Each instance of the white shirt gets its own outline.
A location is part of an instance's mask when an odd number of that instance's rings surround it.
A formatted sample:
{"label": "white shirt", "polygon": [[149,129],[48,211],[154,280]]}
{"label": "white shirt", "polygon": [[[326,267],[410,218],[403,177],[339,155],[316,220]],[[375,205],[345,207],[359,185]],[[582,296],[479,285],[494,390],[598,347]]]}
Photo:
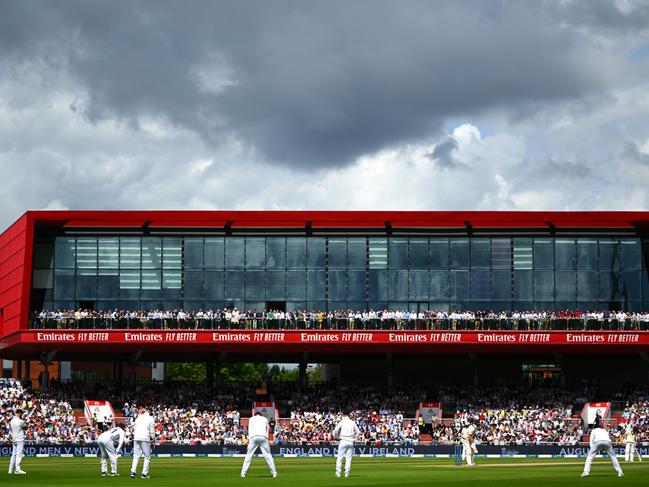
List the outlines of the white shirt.
{"label": "white shirt", "polygon": [[605,441],[610,443],[611,442],[609,434],[607,431],[601,428],[594,428],[590,434],[590,444],[592,447],[594,443]]}
{"label": "white shirt", "polygon": [[97,441],[105,442],[111,441],[117,444],[116,448],[119,452],[123,444],[125,436],[125,433],[123,429],[118,427],[115,427],[111,429],[100,434]]}
{"label": "white shirt", "polygon": [[133,427],[134,431],[133,437],[134,441],[145,441],[149,442],[155,438],[155,427],[153,418],[146,412],[141,414],[135,419]]}
{"label": "white shirt", "polygon": [[262,436],[261,437],[268,438],[268,431],[269,423],[267,418],[263,416],[255,415],[250,418],[248,425],[248,436],[249,438]]}
{"label": "white shirt", "polygon": [[334,437],[339,439],[353,442],[360,433],[360,431],[355,422],[348,417],[349,416],[344,416],[340,422],[336,426],[333,433]]}
{"label": "white shirt", "polygon": [[472,439],[474,437],[475,433],[475,426],[471,425],[468,425],[461,430],[461,435],[463,440],[467,440],[468,441]]}
{"label": "white shirt", "polygon": [[25,432],[24,430],[26,423],[25,421],[17,416],[15,416],[10,422],[11,435],[14,442],[21,442],[25,440]]}

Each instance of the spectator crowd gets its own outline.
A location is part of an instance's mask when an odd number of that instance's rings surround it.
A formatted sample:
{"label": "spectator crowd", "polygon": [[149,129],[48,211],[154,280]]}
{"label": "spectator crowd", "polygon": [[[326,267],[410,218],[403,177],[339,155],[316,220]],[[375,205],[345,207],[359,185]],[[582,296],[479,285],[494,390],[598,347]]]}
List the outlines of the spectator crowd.
{"label": "spectator crowd", "polygon": [[[437,395],[448,415],[423,428],[414,418],[414,410],[432,394],[419,387],[381,389],[367,386],[349,386],[319,383],[302,392],[294,385],[274,385],[268,399],[274,400],[285,416],[273,425],[273,441],[279,445],[321,445],[333,442],[332,432],[344,409],[350,410],[360,429],[359,443],[370,445],[418,445],[423,436],[434,444],[456,444],[459,440],[461,427],[470,422],[475,425],[477,443],[495,445],[541,445],[546,444],[577,445],[585,433],[577,416],[583,403],[601,395],[592,383],[585,382],[566,389],[542,385],[502,384],[491,387],[468,387],[446,386],[440,388]],[[139,406],[145,405],[155,419],[158,444],[189,445],[247,445],[246,421],[242,419],[242,409],[247,417],[254,391],[249,385],[227,385],[216,395],[206,388],[192,384],[140,385],[133,391],[126,391],[120,387],[100,386],[89,392],[79,385],[56,384],[46,393],[40,394],[14,380],[1,379],[0,384],[0,442],[9,442],[8,424],[16,408],[24,409],[27,424],[28,441],[43,444],[88,444],[95,440],[99,430],[78,417],[71,404],[86,394],[109,400],[117,407],[116,417],[124,417],[127,426],[138,413]],[[626,426],[638,427],[640,441],[649,441],[649,395],[645,388],[624,390],[611,397],[612,401],[626,400],[618,426],[611,428],[614,441],[621,442]],[[130,426],[127,430],[127,444],[132,439]]]}
{"label": "spectator crowd", "polygon": [[381,310],[358,311],[352,310],[319,311],[241,310],[235,308],[186,311],[181,309],[169,310],[108,310],[104,311],[80,309],[74,310],[43,310],[32,313],[31,324],[32,328],[63,329],[272,329],[304,329],[411,330],[645,330],[649,330],[649,312],[609,311],[583,311],[575,310],[553,311],[457,311],[427,310],[423,311]]}

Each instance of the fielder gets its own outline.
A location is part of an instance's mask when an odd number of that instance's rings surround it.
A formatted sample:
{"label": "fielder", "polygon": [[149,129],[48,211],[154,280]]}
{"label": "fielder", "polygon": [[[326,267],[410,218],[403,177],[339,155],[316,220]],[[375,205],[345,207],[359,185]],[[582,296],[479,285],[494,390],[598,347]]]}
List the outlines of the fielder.
{"label": "fielder", "polygon": [[133,428],[134,432],[133,437],[134,441],[132,466],[130,474],[131,478],[135,478],[137,473],[137,469],[140,457],[144,457],[141,478],[150,478],[148,473],[149,469],[151,453],[151,442],[155,440],[155,425],[153,419],[144,407],[140,407],[138,415],[134,422]]}
{"label": "fielder", "polygon": [[624,475],[622,470],[613,450],[611,440],[608,432],[604,429],[596,422],[590,434],[590,448],[581,477],[587,477],[590,472],[592,463],[597,453],[602,452],[608,454],[611,459],[613,466],[619,477],[623,477]]}
{"label": "fielder", "polygon": [[477,453],[477,449],[475,445],[475,435],[476,429],[470,419],[461,431],[462,458],[466,460],[468,466],[475,466],[474,457],[475,453]]}
{"label": "fielder", "polygon": [[355,422],[350,418],[348,411],[343,411],[343,417],[333,431],[333,437],[340,440],[339,441],[336,464],[335,476],[340,477],[342,468],[343,458],[345,458],[345,478],[350,476],[352,460],[354,452],[354,442],[356,438],[361,432]]}
{"label": "fielder", "polygon": [[119,452],[124,444],[125,432],[121,424],[100,434],[97,440],[101,456],[101,476],[107,476],[108,474],[107,462],[110,461],[111,469],[110,476],[118,476],[117,461]]}
{"label": "fielder", "polygon": [[21,462],[24,455],[25,431],[26,423],[23,417],[23,412],[20,408],[15,410],[15,415],[10,422],[10,428],[13,445],[8,474],[22,475],[27,473],[21,469]]}
{"label": "fielder", "polygon": [[268,438],[269,425],[267,417],[262,416],[260,412],[256,411],[254,416],[250,418],[248,425],[248,444],[247,451],[241,471],[241,477],[245,478],[247,472],[250,466],[254,454],[259,447],[273,478],[277,478],[277,473],[273,459],[270,450]]}

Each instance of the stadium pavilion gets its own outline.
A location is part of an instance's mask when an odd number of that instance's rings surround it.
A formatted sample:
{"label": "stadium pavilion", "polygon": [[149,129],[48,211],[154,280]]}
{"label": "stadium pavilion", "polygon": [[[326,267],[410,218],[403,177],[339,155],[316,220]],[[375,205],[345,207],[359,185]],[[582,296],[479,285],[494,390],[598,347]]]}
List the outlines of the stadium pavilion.
{"label": "stadium pavilion", "polygon": [[[585,330],[571,328],[569,320],[556,329],[543,325],[506,325],[493,330],[460,318],[461,327],[447,315],[453,311],[509,312],[514,311],[590,311],[634,313],[649,309],[649,212],[407,212],[371,211],[29,211],[0,235],[0,347],[4,376],[35,377],[44,370],[61,379],[92,377],[119,378],[126,371],[162,380],[165,360],[203,360],[210,370],[227,361],[259,361],[327,364],[326,375],[344,380],[434,381],[441,372],[448,379],[488,380],[492,376],[519,376],[523,374],[564,377],[586,373],[607,375],[609,359],[629,371],[629,379],[647,380],[649,333],[639,321]],[[361,312],[384,310],[413,312],[417,320],[413,327],[396,317],[389,326],[342,325],[326,315],[338,310]],[[43,319],[40,311],[79,310],[101,313],[119,310],[121,318],[110,320],[74,316]],[[167,321],[123,318],[125,312],[179,310],[192,318]],[[282,313],[320,312],[315,321],[263,321],[253,314],[266,310]],[[222,327],[203,317],[207,309],[243,313],[235,326]],[[440,321],[432,311],[446,313]]]}

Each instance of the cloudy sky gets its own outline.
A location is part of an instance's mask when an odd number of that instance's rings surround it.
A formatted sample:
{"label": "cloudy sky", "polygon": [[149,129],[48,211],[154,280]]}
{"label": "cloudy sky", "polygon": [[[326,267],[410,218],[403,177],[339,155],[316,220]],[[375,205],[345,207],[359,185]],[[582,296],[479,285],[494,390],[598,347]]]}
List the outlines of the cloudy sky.
{"label": "cloudy sky", "polygon": [[4,227],[27,209],[562,209],[649,209],[649,2],[629,0],[431,1],[400,0],[308,1],[149,1],[127,2],[0,0],[0,227]]}

